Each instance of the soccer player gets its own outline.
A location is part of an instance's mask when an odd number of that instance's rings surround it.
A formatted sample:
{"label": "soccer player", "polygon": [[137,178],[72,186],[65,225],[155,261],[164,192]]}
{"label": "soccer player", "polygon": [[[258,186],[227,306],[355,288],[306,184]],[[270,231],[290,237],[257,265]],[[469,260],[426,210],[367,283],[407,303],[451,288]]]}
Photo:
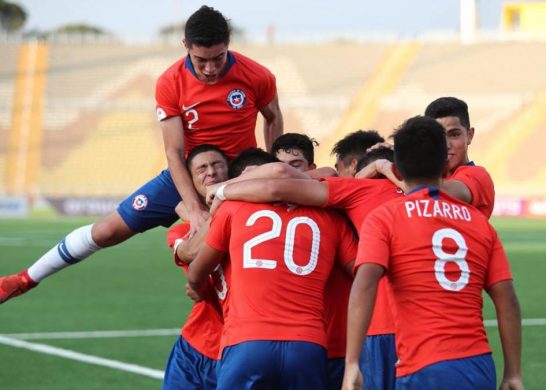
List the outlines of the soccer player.
{"label": "soccer player", "polygon": [[495,369],[482,318],[482,290],[486,290],[495,304],[504,356],[505,366],[502,388],[521,389],[520,359],[521,349],[521,315],[507,258],[495,231],[483,214],[473,207],[438,190],[448,155],[444,128],[431,117],[414,117],[404,123],[394,136],[395,166],[411,191],[405,197],[388,202],[371,212],[360,229],[360,241],[349,308],[347,356],[343,390],[360,388],[361,379],[357,362],[372,313],[378,281],[385,273],[391,286],[396,322],[396,339],[398,356],[396,389],[473,389],[495,389]]}
{"label": "soccer player", "polygon": [[454,97],[441,97],[430,103],[425,110],[425,115],[436,119],[445,129],[448,148],[448,180],[444,182],[443,189],[460,199],[470,203],[488,217],[491,216],[494,206],[494,184],[488,172],[482,167],[476,165],[468,158],[468,147],[472,141],[475,131],[470,122],[467,103]]}
{"label": "soccer player", "polygon": [[189,235],[193,235],[208,218],[208,212],[196,193],[184,163],[187,152],[195,146],[206,143],[218,146],[231,158],[243,149],[256,146],[255,128],[258,111],[264,116],[264,136],[268,150],[276,137],[282,133],[283,122],[277,96],[275,78],[267,69],[241,54],[228,50],[231,30],[228,21],[220,12],[210,7],[204,6],[190,16],[185,25],[184,45],[188,54],[167,69],[158,80],[156,90],[157,116],[160,122],[168,164],[168,169],[133,193],[120,204],[118,209],[94,224],[78,228],[70,233],[48,252],[27,269],[18,274],[0,278],[0,303],[26,292],[50,275],[89,256],[102,248],[119,244],[135,235],[160,225],[169,226],[178,219],[175,207],[183,197],[191,227]]}
{"label": "soccer player", "polygon": [[[218,269],[212,274],[216,285],[208,289],[203,300],[195,303],[182,330],[181,334],[173,346],[166,368],[163,384],[163,390],[187,389],[204,390],[216,388],[216,366],[219,355],[220,338],[223,327],[223,321],[219,299],[224,300],[227,292],[225,277]],[[192,179],[193,184],[197,192],[203,200],[206,193],[206,186],[216,183],[225,181],[228,177],[228,164],[226,155],[217,147],[205,144],[197,146],[190,151],[186,160],[187,167]],[[167,236],[167,241],[174,254],[174,261],[187,272],[188,265],[194,258],[204,240],[204,236],[208,230],[208,222],[196,234],[188,240],[189,222],[185,222],[169,229]]]}
{"label": "soccer player", "polygon": [[325,389],[327,378],[326,370],[327,358],[324,318],[324,288],[335,259],[341,266],[350,267],[356,242],[349,226],[340,215],[333,211],[302,207],[289,212],[286,205],[256,204],[241,202],[225,202],[213,216],[206,243],[190,266],[189,281],[193,289],[200,293],[206,286],[209,273],[217,266],[225,254],[229,252],[231,268],[229,311],[224,319],[223,349],[218,376],[218,389],[266,388],[299,389]]}
{"label": "soccer player", "polygon": [[[357,179],[345,177],[331,177],[322,181],[298,179],[266,180],[250,180],[220,186],[217,191],[221,197],[231,200],[242,200],[254,202],[263,202],[280,201],[309,206],[333,207],[346,212],[354,227],[358,229],[369,212],[384,202],[403,196],[403,192],[391,182],[383,177],[375,179]],[[385,278],[381,283],[379,296],[372,327],[362,352],[362,370],[365,374],[364,389],[394,389],[396,356],[394,336],[394,321],[387,296],[387,282]],[[333,272],[336,296],[328,295],[334,302],[331,308],[338,312],[331,315],[337,325],[329,330],[331,337],[330,363],[331,383],[336,383],[336,367],[343,370],[343,364],[338,361],[345,353],[345,333],[339,329],[346,329],[346,316],[350,285],[348,279],[338,278]],[[378,157],[392,157],[392,151],[386,148],[380,148],[370,153]]]}
{"label": "soccer player", "polygon": [[314,147],[318,145],[317,141],[304,134],[298,133],[285,133],[277,138],[273,143],[271,150],[271,154],[277,157],[280,161],[285,163],[302,172],[304,172],[316,169],[316,165],[314,162]]}
{"label": "soccer player", "polygon": [[336,161],[335,166],[339,176],[342,177],[354,177],[357,172],[358,172],[356,168],[359,160],[362,159],[365,154],[367,149],[378,143],[384,142],[384,138],[379,135],[377,131],[371,130],[366,131],[358,130],[358,131],[351,133],[336,143],[332,150],[332,154],[336,154]]}

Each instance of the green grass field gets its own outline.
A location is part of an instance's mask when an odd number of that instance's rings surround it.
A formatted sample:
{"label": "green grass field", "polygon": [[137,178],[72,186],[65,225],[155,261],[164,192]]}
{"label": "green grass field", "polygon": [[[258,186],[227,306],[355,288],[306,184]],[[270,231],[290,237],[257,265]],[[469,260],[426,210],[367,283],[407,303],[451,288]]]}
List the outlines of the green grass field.
{"label": "green grass field", "polygon": [[[19,338],[26,343],[19,347],[6,344],[6,338],[0,338],[0,390],[34,389],[160,389],[161,380],[153,377],[163,369],[176,335],[176,329],[181,327],[191,306],[189,299],[184,296],[184,279],[182,270],[175,266],[165,242],[166,229],[158,228],[117,247],[102,251],[91,258],[52,277],[26,295],[0,306],[0,333],[12,340],[14,333],[37,333]],[[546,389],[546,290],[542,279],[546,273],[546,221],[497,219],[492,222],[497,227],[510,258],[524,319],[544,319],[537,324],[524,325],[523,371],[526,389]],[[90,221],[79,219],[37,219],[33,220],[0,220],[0,275],[18,272],[51,247],[72,229]],[[99,337],[83,333],[79,339],[72,335],[56,335],[49,332],[70,332],[147,330],[168,329],[167,335],[130,337],[126,334],[115,337]],[[497,367],[503,367],[496,327],[487,327]],[[127,364],[136,365],[137,373],[81,361],[82,356],[99,362],[99,357],[126,369]],[[494,319],[494,310],[488,300],[485,309],[485,319]],[[58,356],[59,351],[65,354],[69,351],[79,353],[76,358]]]}

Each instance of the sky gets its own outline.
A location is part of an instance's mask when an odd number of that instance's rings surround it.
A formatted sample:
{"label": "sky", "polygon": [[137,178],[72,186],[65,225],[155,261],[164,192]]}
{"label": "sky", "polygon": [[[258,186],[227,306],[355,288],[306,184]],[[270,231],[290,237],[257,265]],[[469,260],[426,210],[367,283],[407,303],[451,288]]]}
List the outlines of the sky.
{"label": "sky", "polygon": [[[432,31],[456,32],[459,24],[459,0],[271,0],[267,1],[255,0],[211,0],[207,2],[191,0],[9,0],[24,7],[29,16],[24,30],[37,29],[45,32],[67,23],[85,23],[97,26],[114,33],[121,38],[138,40],[153,37],[161,27],[183,21],[203,4],[217,8],[237,26],[243,29],[246,34],[259,40],[265,33],[268,26],[274,26],[277,35],[305,35],[335,33],[387,33],[409,37]],[[486,30],[497,30],[499,26],[503,0],[478,0],[479,27]]]}

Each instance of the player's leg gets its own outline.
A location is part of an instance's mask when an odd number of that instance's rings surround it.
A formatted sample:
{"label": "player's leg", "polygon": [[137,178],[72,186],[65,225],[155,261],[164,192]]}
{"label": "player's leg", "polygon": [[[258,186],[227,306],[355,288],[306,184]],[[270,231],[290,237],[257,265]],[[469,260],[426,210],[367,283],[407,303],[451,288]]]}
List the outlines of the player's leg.
{"label": "player's leg", "polygon": [[328,387],[327,385],[328,390],[337,390],[341,389],[345,367],[345,358],[329,358],[327,363],[328,369],[327,367],[328,373]]}
{"label": "player's leg", "polygon": [[212,390],[216,389],[216,367],[217,361],[209,358],[196,351],[181,335],[173,346],[167,365],[163,383],[162,390],[175,390],[179,389],[196,390]]}
{"label": "player's leg", "polygon": [[496,390],[496,373],[494,363],[491,354],[484,354],[466,358],[442,361],[425,367],[415,373],[402,377],[396,379],[396,390],[434,390],[438,389],[447,390]]}
{"label": "player's leg", "polygon": [[102,248],[116,245],[126,240],[139,232],[143,232],[160,225],[169,226],[178,218],[174,210],[180,199],[169,172],[166,170],[140,188],[122,202],[117,211],[113,212],[96,223],[78,228],[70,233],[26,270],[16,275],[0,278],[0,303],[26,292],[47,277],[68,266],[78,263]]}
{"label": "player's leg", "polygon": [[217,390],[249,389],[262,390],[271,390],[282,388],[278,382],[281,378],[280,366],[278,362],[281,353],[280,342],[268,341],[249,341],[224,348],[220,362],[218,363],[217,378]]}
{"label": "player's leg", "polygon": [[388,335],[376,335],[367,337],[360,356],[360,367],[363,377],[364,382],[363,387],[364,390],[391,390],[395,388],[396,369],[395,366],[398,359],[396,353],[394,335]]}
{"label": "player's leg", "polygon": [[288,390],[317,390],[326,389],[328,384],[327,352],[325,348],[315,343],[300,341],[288,341],[281,342],[283,347],[281,384],[280,388]]}

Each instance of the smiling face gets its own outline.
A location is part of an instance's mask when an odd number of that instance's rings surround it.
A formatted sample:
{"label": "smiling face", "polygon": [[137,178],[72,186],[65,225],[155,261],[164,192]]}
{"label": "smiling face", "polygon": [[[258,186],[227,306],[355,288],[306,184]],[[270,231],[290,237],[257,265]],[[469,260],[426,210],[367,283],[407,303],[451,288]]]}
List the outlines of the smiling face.
{"label": "smiling face", "polygon": [[188,47],[184,40],[184,43],[193,66],[199,80],[203,81],[207,84],[214,84],[218,82],[222,75],[227,63],[228,55],[227,57],[228,46],[223,43],[217,44],[210,47],[201,46],[194,44]]}
{"label": "smiling face", "polygon": [[465,128],[461,123],[459,118],[455,116],[449,116],[436,119],[445,129],[448,152],[448,157],[449,173],[453,172],[459,166],[469,162],[468,153],[468,147],[472,141],[474,133],[474,128]]}
{"label": "smiling face", "polygon": [[228,180],[228,164],[224,157],[216,151],[207,151],[196,155],[192,159],[190,166],[190,171],[195,189],[203,198],[206,194],[206,187],[218,183]]}

